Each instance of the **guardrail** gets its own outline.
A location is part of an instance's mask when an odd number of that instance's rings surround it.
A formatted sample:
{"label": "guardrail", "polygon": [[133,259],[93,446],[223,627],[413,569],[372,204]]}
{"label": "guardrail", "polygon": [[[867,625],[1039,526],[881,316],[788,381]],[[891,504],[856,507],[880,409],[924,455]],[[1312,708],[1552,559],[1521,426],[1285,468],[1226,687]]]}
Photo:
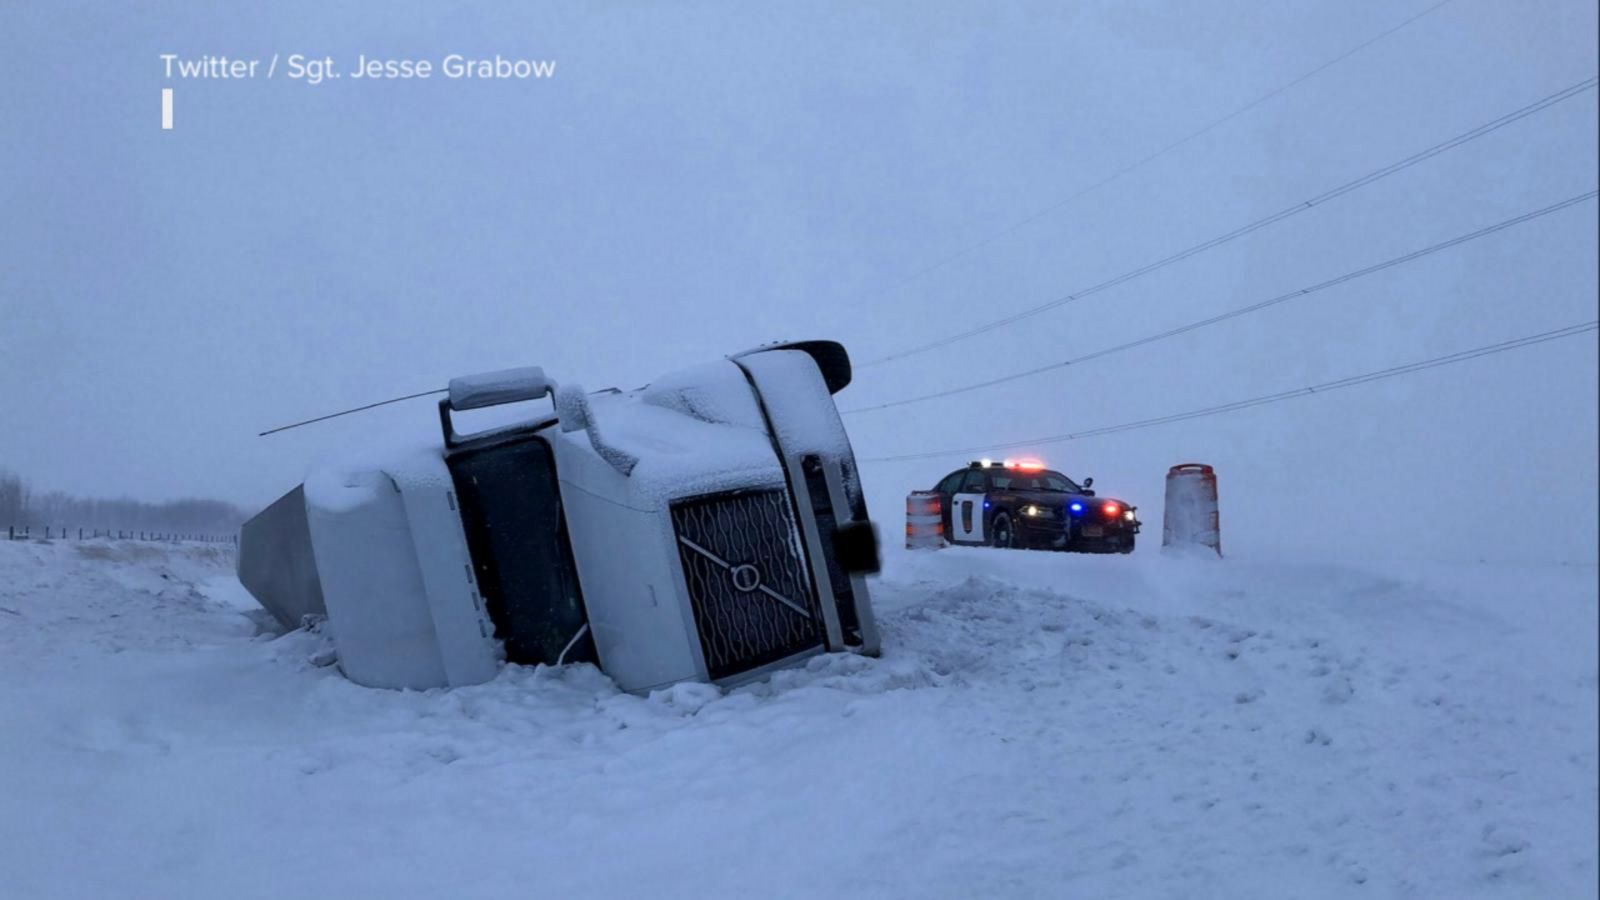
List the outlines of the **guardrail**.
{"label": "guardrail", "polygon": [[94,528],[57,526],[14,526],[7,526],[6,539],[11,541],[32,540],[78,540],[105,539],[174,543],[181,542],[238,544],[238,534],[225,535],[190,532]]}

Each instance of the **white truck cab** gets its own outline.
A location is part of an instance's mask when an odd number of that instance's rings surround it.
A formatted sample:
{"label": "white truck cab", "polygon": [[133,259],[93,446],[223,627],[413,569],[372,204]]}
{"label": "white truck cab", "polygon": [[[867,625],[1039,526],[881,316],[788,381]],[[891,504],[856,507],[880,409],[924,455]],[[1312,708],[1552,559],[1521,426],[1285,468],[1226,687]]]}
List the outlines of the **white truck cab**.
{"label": "white truck cab", "polygon": [[[588,393],[575,385],[556,385],[533,368],[455,379],[440,406],[443,444],[386,464],[320,471],[243,526],[238,570],[243,584],[287,627],[298,627],[306,615],[325,615],[345,675],[362,685],[417,689],[478,683],[494,677],[501,663],[594,662],[626,691],[643,692],[689,679],[732,685],[829,650],[877,654],[879,646],[865,575],[877,568],[877,549],[851,447],[831,396],[851,380],[849,356],[837,342],[813,341],[771,345],[667,376],[637,390]],[[452,413],[549,395],[555,415],[464,437],[455,430]]]}

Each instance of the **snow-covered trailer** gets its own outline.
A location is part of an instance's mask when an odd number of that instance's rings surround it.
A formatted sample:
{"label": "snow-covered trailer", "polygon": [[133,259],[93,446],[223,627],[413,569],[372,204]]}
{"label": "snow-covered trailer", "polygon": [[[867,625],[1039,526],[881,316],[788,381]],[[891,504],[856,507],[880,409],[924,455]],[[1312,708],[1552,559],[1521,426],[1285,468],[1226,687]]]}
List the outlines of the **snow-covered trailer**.
{"label": "snow-covered trailer", "polygon": [[[521,664],[593,661],[625,690],[642,692],[688,679],[735,684],[824,651],[875,653],[880,649],[865,574],[877,566],[877,546],[850,444],[832,396],[852,378],[848,354],[837,342],[816,341],[771,345],[667,376],[637,390],[590,393],[573,384],[556,385],[534,368],[455,379],[439,406],[443,444],[387,463],[319,471],[245,525],[240,543],[239,577],[256,599],[289,627],[308,614],[325,614],[345,674],[361,684],[415,689],[476,683],[492,678],[502,660]],[[553,394],[553,415],[468,436],[456,433],[452,413],[541,397]]]}

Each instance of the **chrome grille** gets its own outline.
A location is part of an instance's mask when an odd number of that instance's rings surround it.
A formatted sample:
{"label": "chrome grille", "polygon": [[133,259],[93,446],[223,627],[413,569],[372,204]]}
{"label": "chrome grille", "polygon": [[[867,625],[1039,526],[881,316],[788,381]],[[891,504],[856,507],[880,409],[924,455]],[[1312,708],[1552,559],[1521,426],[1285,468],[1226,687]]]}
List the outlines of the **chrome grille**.
{"label": "chrome grille", "polygon": [[672,506],[671,515],[701,645],[710,678],[718,679],[773,662],[822,644],[824,635],[819,611],[798,543],[798,537],[788,494],[783,488],[718,494],[681,501]]}

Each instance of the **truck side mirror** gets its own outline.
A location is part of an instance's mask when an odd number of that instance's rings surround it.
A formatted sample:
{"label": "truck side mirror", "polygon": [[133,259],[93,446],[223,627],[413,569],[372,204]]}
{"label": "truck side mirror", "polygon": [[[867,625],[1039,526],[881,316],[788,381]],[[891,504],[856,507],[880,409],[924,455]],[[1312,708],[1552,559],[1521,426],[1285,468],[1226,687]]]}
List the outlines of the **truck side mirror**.
{"label": "truck side mirror", "polygon": [[566,384],[555,390],[554,403],[561,430],[565,432],[570,432],[589,429],[592,423],[592,417],[587,394],[581,386],[574,384]]}
{"label": "truck side mirror", "polygon": [[599,456],[624,476],[629,476],[639,461],[638,457],[606,441],[596,420],[586,391],[579,384],[565,383],[555,389],[554,402],[560,429],[565,432],[585,431],[591,446]]}
{"label": "truck side mirror", "polygon": [[556,385],[547,378],[540,367],[523,367],[452,378],[448,385],[448,396],[438,402],[444,444],[447,449],[452,449],[489,432],[480,432],[463,435],[455,432],[451,413],[538,399],[552,392]]}
{"label": "truck side mirror", "polygon": [[451,410],[462,411],[540,398],[551,392],[553,386],[540,367],[523,367],[454,378],[450,380],[448,389]]}

